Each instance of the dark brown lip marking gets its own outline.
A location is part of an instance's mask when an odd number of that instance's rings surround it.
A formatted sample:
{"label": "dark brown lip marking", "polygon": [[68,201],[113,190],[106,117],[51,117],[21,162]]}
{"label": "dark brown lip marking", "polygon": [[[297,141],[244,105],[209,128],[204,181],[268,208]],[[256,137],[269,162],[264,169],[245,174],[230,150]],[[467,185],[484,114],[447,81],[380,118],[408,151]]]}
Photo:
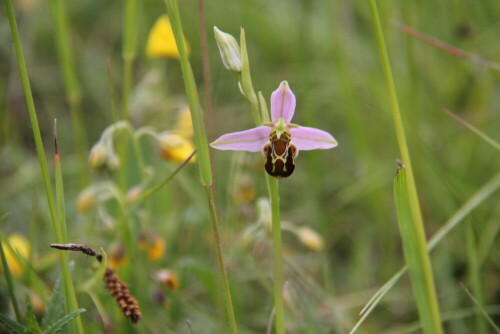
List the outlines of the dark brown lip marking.
{"label": "dark brown lip marking", "polygon": [[295,168],[294,159],[297,154],[297,147],[290,140],[290,135],[288,132],[284,132],[278,140],[275,130],[270,135],[270,141],[263,146],[263,153],[266,157],[265,169],[268,174],[277,178],[286,178],[292,174]]}

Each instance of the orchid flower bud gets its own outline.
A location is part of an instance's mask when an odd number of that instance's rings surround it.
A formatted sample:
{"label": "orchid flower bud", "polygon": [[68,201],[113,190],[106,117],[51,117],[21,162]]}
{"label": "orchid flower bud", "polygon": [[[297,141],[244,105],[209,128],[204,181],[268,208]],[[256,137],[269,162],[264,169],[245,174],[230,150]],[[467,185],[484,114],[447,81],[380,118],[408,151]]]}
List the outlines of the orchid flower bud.
{"label": "orchid flower bud", "polygon": [[220,53],[222,61],[226,69],[230,71],[237,72],[241,72],[242,65],[241,61],[240,48],[235,38],[231,35],[223,32],[214,26],[214,32],[216,40]]}

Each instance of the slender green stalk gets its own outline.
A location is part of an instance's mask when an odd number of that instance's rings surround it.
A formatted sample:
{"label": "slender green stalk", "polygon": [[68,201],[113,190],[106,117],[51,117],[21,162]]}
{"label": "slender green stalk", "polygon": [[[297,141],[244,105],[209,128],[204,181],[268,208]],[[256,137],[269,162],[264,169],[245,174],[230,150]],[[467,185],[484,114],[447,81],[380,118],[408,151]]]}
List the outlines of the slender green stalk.
{"label": "slender green stalk", "polygon": [[184,161],[169,175],[162,181],[158,184],[150,189],[149,189],[145,191],[135,200],[134,205],[136,205],[141,202],[143,201],[155,193],[174,178],[183,168],[191,159],[196,153],[196,149],[187,157],[185,161]]}
{"label": "slender green stalk", "polygon": [[[476,237],[472,223],[472,221],[468,221],[465,225],[465,237],[467,250],[468,266],[468,275],[476,298],[475,302],[481,306],[484,305],[484,300],[483,287],[481,273],[481,265],[479,261]],[[482,315],[478,314],[475,319],[475,333],[480,334],[487,334],[487,324],[485,319]]]}
{"label": "slender green stalk", "polygon": [[[271,203],[272,219],[273,260],[273,281],[276,333],[280,334],[284,334],[285,330],[285,322],[283,296],[283,286],[284,282],[283,273],[283,261],[282,252],[281,229],[280,210],[279,199],[279,184],[276,178],[266,175],[266,180]],[[241,31],[240,42],[242,65],[242,69],[240,77],[240,85],[251,106],[252,113],[256,127],[263,123],[270,122],[269,114],[265,100],[261,92],[258,93],[258,99],[253,88],[250,72],[249,62],[246,45],[244,30],[242,27]]]}
{"label": "slender green stalk", "polygon": [[282,253],[281,228],[278,181],[277,179],[268,175],[268,183],[271,202],[272,218],[272,229],[273,251],[273,266],[274,296],[274,300],[276,319],[276,334],[285,334],[285,329],[283,295],[283,264]]}
{"label": "slender green stalk", "polygon": [[7,284],[7,289],[9,293],[12,304],[16,318],[17,322],[21,323],[22,319],[21,315],[15,294],[13,277],[8,264],[6,258],[3,247],[4,239],[3,234],[0,234],[0,256],[3,270],[4,274]]}
{"label": "slender green stalk", "polygon": [[[484,320],[488,321],[492,328],[494,329],[496,333],[500,334],[500,329],[495,323],[492,318],[488,315],[488,312],[483,308],[482,303],[477,300],[474,296],[467,288],[462,282],[462,287],[469,297],[476,305],[479,309],[481,313],[484,318]],[[487,331],[486,327],[485,327],[483,332],[486,333]]]}
{"label": "slender green stalk", "polygon": [[198,0],[198,12],[199,16],[200,36],[201,51],[202,61],[203,77],[205,92],[204,100],[205,100],[204,106],[207,123],[207,133],[210,138],[213,134],[213,124],[212,122],[213,116],[212,87],[209,61],[208,42],[206,24],[206,19],[205,0]]}
{"label": "slender green stalk", "polygon": [[133,80],[133,65],[136,55],[135,51],[136,41],[136,32],[137,10],[137,0],[126,0],[124,9],[123,32],[122,58],[123,60],[123,76],[122,99],[122,120],[128,120],[128,102]]}
{"label": "slender green stalk", "polygon": [[66,98],[70,110],[73,130],[75,135],[75,139],[76,151],[78,155],[82,185],[88,184],[87,165],[87,137],[81,110],[81,103],[82,97],[80,85],[76,73],[71,50],[67,17],[66,4],[65,0],[50,0],[49,2],[55,23],[55,34],[59,60],[63,74]]}
{"label": "slender green stalk", "polygon": [[240,30],[240,37],[241,59],[242,67],[239,80],[242,90],[250,104],[253,118],[256,125],[260,126],[263,120],[259,113],[259,102],[257,96],[254,91],[250,73],[250,67],[246,44],[245,32],[242,27]]}
{"label": "slender green stalk", "polygon": [[[34,138],[46,195],[53,229],[58,243],[64,243],[65,238],[57,212],[54,195],[48,171],[46,159],[32,94],[27,71],[13,8],[12,0],[5,0],[14,45],[22,83],[26,100],[29,116]],[[63,279],[68,289],[65,289],[65,300],[71,312],[79,310],[70,274],[67,258],[64,254],[61,258],[61,267]],[[69,323],[70,332],[83,333],[83,328],[80,317],[76,317],[75,322]]]}
{"label": "slender green stalk", "polygon": [[[66,217],[65,210],[64,189],[62,173],[61,158],[58,148],[57,133],[57,123],[55,119],[54,124],[54,141],[55,153],[54,157],[55,163],[55,176],[56,198],[56,203],[58,216],[58,220],[61,231],[62,239],[62,243],[67,243]],[[63,281],[65,291],[65,295],[70,299],[65,302],[66,313],[68,314],[74,311],[71,307],[78,306],[75,293],[74,287],[71,279],[69,269],[67,273],[65,273],[63,268],[63,277],[67,277]],[[77,317],[74,322],[69,323],[70,328],[75,326],[74,330],[79,333],[83,333],[83,328],[80,317]],[[68,263],[68,256],[66,252],[62,252],[61,259],[64,263]]]}
{"label": "slender green stalk", "polygon": [[215,241],[216,254],[224,292],[224,299],[230,330],[232,334],[237,334],[237,328],[227,273],[223,254],[220,236],[219,227],[212,184],[213,180],[209,150],[202,110],[200,104],[193,73],[188,58],[183,39],[183,30],[177,0],[165,0],[172,26],[173,31],[179,51],[181,68],[183,75],[187,98],[191,113],[195,138],[195,143],[198,154],[198,163],[201,181],[206,191]]}
{"label": "slender green stalk", "polygon": [[474,126],[464,119],[452,112],[446,109],[442,109],[442,111],[459,122],[465,126],[470,130],[477,135],[486,142],[496,149],[500,151],[500,143],[495,140],[485,133]]}
{"label": "slender green stalk", "polygon": [[[371,12],[373,18],[379,52],[389,94],[393,118],[395,125],[397,139],[402,160],[406,167],[406,173],[405,181],[408,194],[408,207],[411,217],[403,222],[407,226],[402,226],[402,229],[407,229],[412,231],[411,239],[406,240],[412,244],[405,247],[411,247],[415,262],[414,263],[414,269],[406,257],[412,279],[412,283],[423,328],[425,333],[432,333],[437,334],[442,333],[440,314],[433,277],[431,263],[426,243],[425,234],[412,167],[402,119],[388,55],[378,12],[375,0],[369,0]],[[420,296],[419,291],[426,294],[425,299]],[[418,303],[419,299],[423,302]],[[401,232],[404,241],[403,232]]]}

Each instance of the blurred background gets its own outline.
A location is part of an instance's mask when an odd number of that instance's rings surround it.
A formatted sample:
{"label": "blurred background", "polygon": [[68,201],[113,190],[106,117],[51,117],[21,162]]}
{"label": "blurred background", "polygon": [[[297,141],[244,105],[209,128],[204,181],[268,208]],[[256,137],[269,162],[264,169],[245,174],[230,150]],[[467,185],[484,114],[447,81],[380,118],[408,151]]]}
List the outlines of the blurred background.
{"label": "blurred background", "polygon": [[[365,303],[404,263],[393,198],[393,177],[399,156],[386,86],[379,59],[368,1],[314,1],[228,1],[206,1],[206,22],[213,108],[205,114],[210,141],[222,134],[254,127],[249,105],[239,91],[236,75],[223,68],[212,31],[213,25],[239,39],[240,26],[245,29],[254,89],[262,91],[267,101],[282,80],[288,81],[298,100],[294,123],[328,130],[340,143],[334,150],[300,152],[293,177],[280,182],[284,245],[286,321],[289,333],[347,333],[354,326]],[[53,172],[53,120],[57,117],[59,146],[62,161],[69,240],[97,248],[103,247],[118,273],[125,267],[134,272],[129,285],[140,303],[144,319],[132,330],[98,280],[90,295],[84,286],[94,273],[93,262],[79,254],[70,254],[80,306],[88,310],[82,316],[90,333],[107,332],[170,333],[211,333],[222,333],[225,323],[209,218],[196,164],[187,164],[173,181],[138,206],[121,210],[113,194],[115,188],[125,202],[168,176],[191,151],[190,136],[183,136],[180,152],[171,148],[172,136],[164,143],[146,134],[139,142],[142,158],[129,146],[128,155],[116,148],[126,173],[111,170],[95,171],[78,157],[78,144],[57,49],[57,30],[50,1],[16,0],[14,4],[51,176]],[[494,177],[500,162],[498,151],[464,126],[440,110],[447,108],[498,141],[500,93],[499,61],[500,1],[390,1],[378,4],[409,143],[427,236],[431,236],[479,189]],[[55,241],[4,5],[0,10],[0,215],[11,213],[0,229],[6,238],[24,238],[19,247],[27,250],[16,280],[17,293],[42,316],[51,290],[60,271],[57,259],[59,253],[47,246]],[[272,310],[272,261],[267,194],[261,155],[212,150],[224,251],[241,333],[264,333]],[[481,319],[459,282],[469,287],[494,319],[500,322],[499,194],[491,194],[440,242],[431,256],[444,325],[447,333],[479,333]],[[68,1],[67,6],[68,30],[80,101],[85,157],[107,127],[115,123],[123,102],[123,1]],[[183,81],[177,58],[146,51],[153,25],[166,11],[164,2],[147,0],[137,4],[136,44],[132,88],[128,101],[130,121],[135,132],[176,134],[189,130]],[[408,277],[404,276],[361,326],[358,333],[419,333],[418,317]],[[198,1],[186,0],[179,3],[195,77],[203,104],[206,100],[203,76]],[[473,60],[454,55],[402,31],[401,23],[473,55]],[[137,226],[133,243],[127,242],[120,228],[123,213]],[[3,276],[0,280],[1,313],[11,315]]]}

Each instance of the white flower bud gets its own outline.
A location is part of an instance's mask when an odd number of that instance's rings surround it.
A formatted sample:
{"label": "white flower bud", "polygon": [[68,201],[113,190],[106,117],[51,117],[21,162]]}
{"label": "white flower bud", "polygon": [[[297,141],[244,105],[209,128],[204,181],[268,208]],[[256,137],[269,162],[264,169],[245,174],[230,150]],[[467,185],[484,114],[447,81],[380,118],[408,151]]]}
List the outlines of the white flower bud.
{"label": "white flower bud", "polygon": [[235,38],[231,35],[223,32],[214,26],[214,32],[216,40],[221,56],[222,61],[226,69],[230,71],[237,72],[241,72],[242,65],[241,62],[240,48]]}

